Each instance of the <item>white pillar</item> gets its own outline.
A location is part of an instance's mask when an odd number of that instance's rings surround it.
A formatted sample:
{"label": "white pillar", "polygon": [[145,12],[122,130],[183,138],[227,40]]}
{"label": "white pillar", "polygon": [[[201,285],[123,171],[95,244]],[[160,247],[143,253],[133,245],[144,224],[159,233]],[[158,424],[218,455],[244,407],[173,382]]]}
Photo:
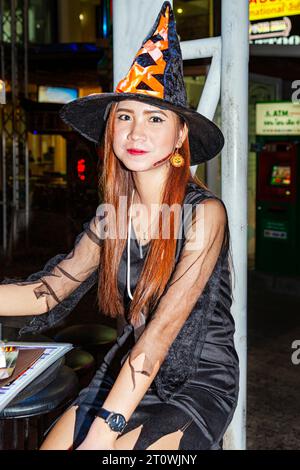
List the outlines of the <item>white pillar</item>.
{"label": "white pillar", "polygon": [[[226,434],[227,448],[238,449],[246,449],[246,384],[247,362],[246,320],[247,304],[247,166],[248,144],[248,59],[249,55],[248,36],[248,2],[237,0],[222,0],[222,64],[221,71],[222,127],[225,137],[225,145],[222,154],[222,197],[228,210],[231,234],[231,242],[235,272],[233,291],[235,300],[232,306],[232,312],[236,325],[235,342],[240,361],[240,389],[238,405],[232,422]],[[162,5],[162,0],[114,0],[114,48],[113,52],[114,66],[114,87],[125,76],[129,69],[134,57],[147,33],[152,26]],[[209,95],[203,94],[199,111],[212,119],[218,98],[216,93],[213,97],[210,93],[211,87],[208,87]],[[183,58],[187,59],[191,51],[189,41],[182,43]],[[211,80],[217,80],[211,88],[217,87],[218,73],[211,73]],[[216,170],[211,167],[212,173]]]}
{"label": "white pillar", "polygon": [[247,168],[248,146],[248,67],[249,51],[248,26],[249,6],[248,1],[232,0],[222,0],[222,62],[221,85],[222,123],[221,127],[225,137],[225,145],[222,155],[222,198],[228,210],[231,235],[231,242],[235,272],[233,291],[235,300],[232,306],[232,312],[236,325],[235,343],[240,362],[240,388],[238,405],[229,430],[230,436],[230,447],[234,449],[246,449],[246,408],[247,344]]}

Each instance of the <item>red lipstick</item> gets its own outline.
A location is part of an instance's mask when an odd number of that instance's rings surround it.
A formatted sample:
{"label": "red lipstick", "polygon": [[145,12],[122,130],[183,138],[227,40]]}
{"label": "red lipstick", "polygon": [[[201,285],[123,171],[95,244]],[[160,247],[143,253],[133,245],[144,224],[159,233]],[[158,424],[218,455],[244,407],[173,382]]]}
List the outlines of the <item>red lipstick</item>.
{"label": "red lipstick", "polygon": [[127,152],[133,155],[141,155],[149,152],[140,149],[130,148],[132,149],[127,149]]}

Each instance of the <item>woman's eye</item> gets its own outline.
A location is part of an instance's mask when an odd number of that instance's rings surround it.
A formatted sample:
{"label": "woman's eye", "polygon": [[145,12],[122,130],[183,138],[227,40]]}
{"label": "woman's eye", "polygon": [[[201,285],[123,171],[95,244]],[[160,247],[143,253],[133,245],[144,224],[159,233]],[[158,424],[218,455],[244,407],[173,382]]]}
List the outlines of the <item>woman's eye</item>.
{"label": "woman's eye", "polygon": [[156,120],[151,122],[157,122],[155,123],[160,122],[164,122],[164,120],[157,116],[154,116],[149,119],[153,119]]}
{"label": "woman's eye", "polygon": [[118,119],[123,120],[129,120],[125,118],[129,118],[130,120],[130,116],[125,114],[122,115],[120,115],[119,114]]}
{"label": "woman's eye", "polygon": [[[150,117],[150,122],[158,123],[163,122],[164,122],[164,120],[157,116],[154,116]],[[126,121],[130,120],[130,116],[125,114],[121,114],[123,115],[119,115],[118,118],[120,120]]]}

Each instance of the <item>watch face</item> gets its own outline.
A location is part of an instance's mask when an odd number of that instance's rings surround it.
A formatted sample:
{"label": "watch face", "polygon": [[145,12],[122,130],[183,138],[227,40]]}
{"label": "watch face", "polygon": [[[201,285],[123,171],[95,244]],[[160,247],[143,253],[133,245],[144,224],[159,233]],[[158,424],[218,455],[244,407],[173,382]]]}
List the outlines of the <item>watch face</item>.
{"label": "watch face", "polygon": [[123,415],[115,413],[115,414],[110,417],[108,421],[109,424],[112,430],[116,432],[122,432],[126,425],[126,421]]}

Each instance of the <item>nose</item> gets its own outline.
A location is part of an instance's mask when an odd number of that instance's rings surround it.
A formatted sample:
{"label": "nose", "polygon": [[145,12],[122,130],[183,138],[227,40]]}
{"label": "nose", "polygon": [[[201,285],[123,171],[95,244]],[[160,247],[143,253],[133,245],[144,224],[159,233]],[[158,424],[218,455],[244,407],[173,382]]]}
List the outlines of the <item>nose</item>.
{"label": "nose", "polygon": [[145,140],[145,127],[143,122],[138,120],[133,120],[132,124],[128,137],[132,139],[134,141]]}

